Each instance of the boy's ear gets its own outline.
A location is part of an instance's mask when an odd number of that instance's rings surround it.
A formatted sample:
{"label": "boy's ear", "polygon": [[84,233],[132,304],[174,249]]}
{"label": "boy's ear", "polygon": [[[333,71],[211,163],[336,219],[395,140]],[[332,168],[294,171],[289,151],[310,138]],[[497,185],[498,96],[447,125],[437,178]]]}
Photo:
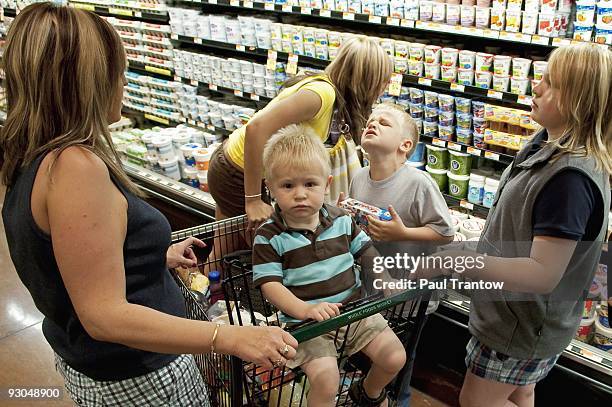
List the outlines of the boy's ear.
{"label": "boy's ear", "polygon": [[400,151],[402,151],[403,154],[407,155],[408,152],[411,151],[414,146],[414,144],[412,140],[408,138],[405,138],[401,143],[399,147]]}
{"label": "boy's ear", "polygon": [[333,177],[334,176],[330,175],[328,177],[326,186],[325,191],[328,192],[330,187],[333,180]]}

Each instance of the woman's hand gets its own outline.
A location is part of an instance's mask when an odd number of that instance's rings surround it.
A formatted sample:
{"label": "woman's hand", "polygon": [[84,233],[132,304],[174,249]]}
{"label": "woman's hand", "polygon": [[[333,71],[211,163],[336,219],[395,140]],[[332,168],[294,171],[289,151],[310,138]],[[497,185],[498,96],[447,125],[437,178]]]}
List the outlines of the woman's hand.
{"label": "woman's hand", "polygon": [[269,219],[273,212],[272,206],[264,202],[260,199],[246,199],[245,204],[245,209],[248,221],[248,230],[252,231],[256,229],[264,222]]}
{"label": "woman's hand", "polygon": [[197,265],[197,259],[191,246],[195,245],[201,248],[206,247],[206,244],[201,240],[194,237],[190,237],[180,242],[172,245],[168,248],[166,256],[167,260],[167,268],[186,267],[193,267]]}
{"label": "woman's hand", "polygon": [[229,325],[224,325],[219,328],[216,347],[219,353],[230,354],[268,369],[281,366],[295,357],[298,343],[290,334],[278,327],[231,326]]}

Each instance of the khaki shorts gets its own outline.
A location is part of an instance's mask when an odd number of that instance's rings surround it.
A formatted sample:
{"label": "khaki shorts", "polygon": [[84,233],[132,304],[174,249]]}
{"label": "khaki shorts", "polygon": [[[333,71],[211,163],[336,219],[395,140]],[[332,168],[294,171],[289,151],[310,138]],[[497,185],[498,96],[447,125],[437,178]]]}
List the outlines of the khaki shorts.
{"label": "khaki shorts", "polygon": [[[339,355],[338,349],[342,347],[344,339],[347,334],[347,325],[340,328],[337,335],[335,330],[299,344],[295,359],[287,361],[287,367],[294,368],[312,360],[324,357],[332,357],[337,358]],[[379,314],[375,314],[371,316],[354,323],[349,326],[349,330],[342,356],[349,356],[360,351],[382,332],[388,325],[387,321]]]}
{"label": "khaki shorts", "polygon": [[[245,207],[244,176],[243,171],[239,168],[229,159],[224,151],[225,142],[212,153],[208,171],[208,180],[209,190],[219,210],[226,216],[233,217],[245,214]],[[268,203],[270,202],[263,183],[262,184],[262,200]]]}

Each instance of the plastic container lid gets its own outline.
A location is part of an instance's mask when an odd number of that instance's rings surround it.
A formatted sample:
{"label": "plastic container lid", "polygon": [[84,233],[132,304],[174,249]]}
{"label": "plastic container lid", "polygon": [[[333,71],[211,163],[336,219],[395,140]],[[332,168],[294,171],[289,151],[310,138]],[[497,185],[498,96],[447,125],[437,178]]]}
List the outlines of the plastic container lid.
{"label": "plastic container lid", "polygon": [[470,180],[470,176],[468,175],[456,175],[449,171],[447,174],[450,179],[457,181],[468,181]]}
{"label": "plastic container lid", "polygon": [[194,150],[196,150],[202,148],[202,145],[198,143],[187,143],[183,145],[180,148],[182,152],[191,152]]}
{"label": "plastic container lid", "polygon": [[495,187],[496,189],[499,185],[499,179],[491,178],[486,178],[485,185],[491,187]]}
{"label": "plastic container lid", "polygon": [[173,135],[172,137],[172,141],[176,143],[184,144],[189,142],[191,139],[191,133],[180,132],[178,133]]}
{"label": "plastic container lid", "polygon": [[191,179],[195,179],[197,177],[198,171],[196,168],[188,166],[185,166],[183,170],[186,177]]}
{"label": "plastic container lid", "polygon": [[431,168],[428,166],[426,166],[426,171],[434,174],[445,175],[448,173],[448,170],[440,170]]}
{"label": "plastic container lid", "polygon": [[153,145],[158,147],[165,146],[172,143],[171,137],[158,135],[159,136],[155,136],[152,140]]}
{"label": "plastic container lid", "polygon": [[477,173],[471,173],[470,176],[470,182],[479,183],[484,183],[485,181],[485,176]]}
{"label": "plastic container lid", "polygon": [[173,165],[178,165],[178,161],[177,157],[173,157],[172,159],[166,160],[159,160],[158,163],[160,166],[161,167],[166,167],[164,168],[175,166]]}
{"label": "plastic container lid", "polygon": [[212,286],[212,283],[216,283],[220,282],[220,272],[216,270],[214,270],[209,273],[208,277],[211,284]]}
{"label": "plastic container lid", "polygon": [[204,148],[200,148],[194,152],[194,158],[198,161],[205,161],[211,157],[212,153],[209,149]]}

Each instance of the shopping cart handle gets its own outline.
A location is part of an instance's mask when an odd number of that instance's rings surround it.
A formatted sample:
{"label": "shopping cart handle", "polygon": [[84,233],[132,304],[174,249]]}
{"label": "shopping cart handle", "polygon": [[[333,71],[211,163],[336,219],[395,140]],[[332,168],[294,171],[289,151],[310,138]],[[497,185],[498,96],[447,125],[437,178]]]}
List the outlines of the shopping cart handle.
{"label": "shopping cart handle", "polygon": [[300,343],[304,342],[328,332],[334,331],[340,327],[345,326],[382,311],[410,300],[415,300],[432,290],[424,288],[420,289],[406,290],[391,296],[366,303],[351,310],[341,313],[340,315],[321,322],[313,322],[308,324],[300,325],[289,333]]}

